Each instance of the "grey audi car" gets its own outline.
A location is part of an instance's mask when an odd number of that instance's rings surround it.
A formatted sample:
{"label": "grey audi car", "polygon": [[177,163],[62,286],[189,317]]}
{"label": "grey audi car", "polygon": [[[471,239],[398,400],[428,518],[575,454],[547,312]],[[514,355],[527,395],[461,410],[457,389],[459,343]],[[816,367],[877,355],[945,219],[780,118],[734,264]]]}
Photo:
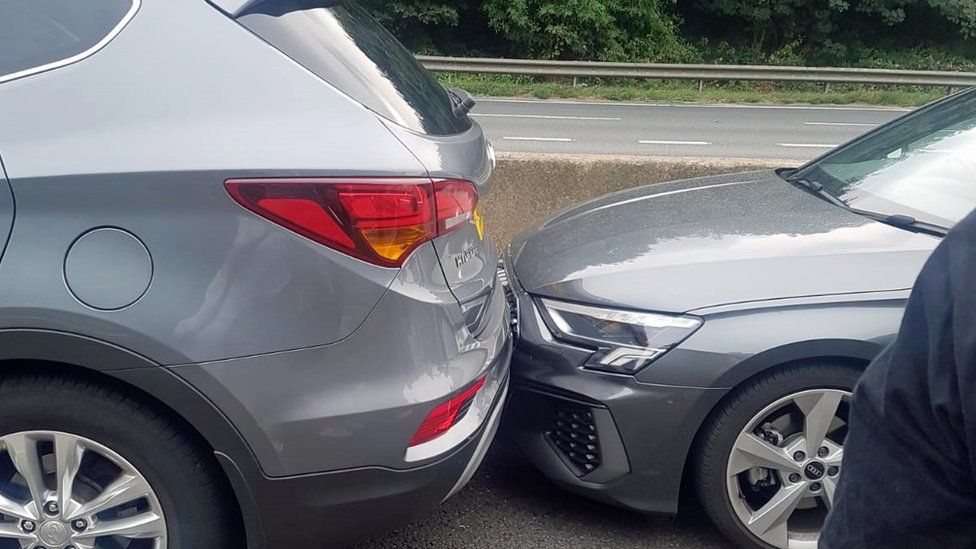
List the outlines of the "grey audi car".
{"label": "grey audi car", "polygon": [[494,434],[506,394],[511,343],[507,302],[496,280],[496,254],[486,237],[477,202],[487,189],[495,158],[480,127],[469,119],[470,96],[443,88],[355,2],[320,0],[0,0],[0,544],[0,548],[222,549],[328,546],[381,532],[428,511],[464,486],[479,464]]}
{"label": "grey audi car", "polygon": [[516,239],[504,258],[520,320],[520,336],[512,366],[515,389],[511,408],[518,442],[534,463],[556,483],[591,498],[645,512],[676,514],[683,487],[694,491],[717,526],[742,547],[814,548],[833,498],[842,463],[850,394],[862,370],[896,334],[908,294],[922,265],[948,229],[976,206],[976,91],[969,91],[923,108],[839,148],[801,168],[691,180],[625,191],[559,213]]}

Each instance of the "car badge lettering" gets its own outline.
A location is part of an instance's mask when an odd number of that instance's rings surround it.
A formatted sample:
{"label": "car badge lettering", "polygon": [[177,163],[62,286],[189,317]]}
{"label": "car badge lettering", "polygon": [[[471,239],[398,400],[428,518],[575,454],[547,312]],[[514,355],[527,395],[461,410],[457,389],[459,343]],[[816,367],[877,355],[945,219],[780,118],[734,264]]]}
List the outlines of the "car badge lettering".
{"label": "car badge lettering", "polygon": [[454,257],[455,262],[457,267],[460,268],[469,261],[476,255],[478,250],[477,246],[473,245]]}

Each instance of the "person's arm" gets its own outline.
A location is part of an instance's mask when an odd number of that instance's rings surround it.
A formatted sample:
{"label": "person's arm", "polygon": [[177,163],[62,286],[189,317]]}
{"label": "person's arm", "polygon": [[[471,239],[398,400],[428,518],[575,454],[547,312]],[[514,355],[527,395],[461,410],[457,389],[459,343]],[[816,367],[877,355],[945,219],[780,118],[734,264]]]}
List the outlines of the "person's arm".
{"label": "person's arm", "polygon": [[850,414],[843,466],[834,507],[821,535],[820,547],[826,549],[873,547],[976,547],[976,489],[973,442],[976,438],[976,313],[976,214],[972,214],[952,231],[926,264],[912,293],[898,337],[868,369],[855,391]]}

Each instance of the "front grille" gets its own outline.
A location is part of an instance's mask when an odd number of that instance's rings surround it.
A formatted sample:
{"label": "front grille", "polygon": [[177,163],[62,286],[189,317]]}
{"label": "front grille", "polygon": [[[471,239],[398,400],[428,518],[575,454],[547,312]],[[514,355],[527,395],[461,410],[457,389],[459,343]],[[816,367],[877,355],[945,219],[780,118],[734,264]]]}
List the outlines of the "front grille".
{"label": "front grille", "polygon": [[571,404],[560,404],[555,407],[551,421],[552,429],[546,432],[546,437],[555,448],[562,459],[574,472],[577,476],[582,477],[596,470],[601,464],[601,452],[598,432],[592,411],[585,407]]}

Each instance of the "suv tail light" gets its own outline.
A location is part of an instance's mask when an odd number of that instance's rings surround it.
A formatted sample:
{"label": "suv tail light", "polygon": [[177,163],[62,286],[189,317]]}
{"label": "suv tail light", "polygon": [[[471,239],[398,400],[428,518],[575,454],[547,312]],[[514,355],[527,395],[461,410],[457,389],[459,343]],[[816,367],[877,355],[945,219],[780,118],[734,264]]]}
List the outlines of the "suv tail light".
{"label": "suv tail light", "polygon": [[228,180],[224,186],[232,198],[247,209],[269,220],[326,246],[368,262],[385,267],[400,267],[409,255],[423,243],[457,229],[473,219],[478,200],[477,190],[471,182],[457,180],[435,180],[410,178],[362,179],[315,178],[311,179],[274,179]]}
{"label": "suv tail light", "polygon": [[471,403],[477,394],[486,383],[486,378],[482,378],[476,383],[459,395],[440,405],[427,416],[410,441],[409,447],[420,445],[435,439],[444,434],[460,421],[469,408]]}
{"label": "suv tail light", "polygon": [[440,235],[446,234],[460,227],[465,223],[473,221],[475,212],[478,202],[478,195],[475,186],[468,181],[456,180],[443,180],[434,182],[435,198],[437,213],[438,231]]}

